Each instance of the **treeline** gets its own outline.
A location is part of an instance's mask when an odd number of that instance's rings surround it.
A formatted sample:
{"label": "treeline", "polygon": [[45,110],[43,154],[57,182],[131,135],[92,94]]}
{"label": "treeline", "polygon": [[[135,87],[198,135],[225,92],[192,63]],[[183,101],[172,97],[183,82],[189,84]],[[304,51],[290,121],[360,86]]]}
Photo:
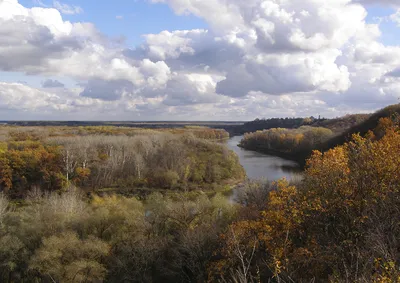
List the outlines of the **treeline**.
{"label": "treeline", "polygon": [[282,156],[296,161],[302,165],[305,165],[306,159],[309,158],[313,150],[327,151],[350,140],[353,134],[359,133],[363,135],[372,130],[378,136],[383,134],[378,125],[381,118],[392,118],[400,115],[400,104],[389,106],[373,114],[355,114],[333,119],[317,119],[305,118],[301,123],[300,119],[292,119],[299,123],[309,125],[307,126],[301,126],[297,128],[292,125],[299,125],[295,123],[286,128],[275,128],[267,130],[246,133],[240,144],[243,148]]}
{"label": "treeline", "polygon": [[352,114],[350,115],[344,115],[346,116],[336,118],[323,120],[321,121],[316,120],[312,125],[315,127],[322,127],[327,128],[331,130],[335,133],[341,133],[364,122],[371,117],[371,114]]}
{"label": "treeline", "polygon": [[242,135],[246,133],[259,131],[277,128],[296,129],[303,126],[323,127],[331,130],[337,134],[344,132],[350,128],[360,124],[370,117],[370,114],[353,114],[331,119],[310,117],[302,118],[281,118],[259,119],[245,123],[242,125],[234,126],[234,128],[226,128],[231,132],[236,135]]}
{"label": "treeline", "polygon": [[100,197],[96,195],[85,197],[72,187],[63,193],[47,193],[32,189],[21,204],[10,203],[4,195],[0,195],[0,282],[398,282],[400,277],[400,173],[400,128],[388,118],[380,121],[379,128],[384,133],[378,136],[370,132],[364,137],[355,134],[350,142],[324,153],[316,151],[309,160],[303,180],[296,184],[289,184],[284,179],[274,183],[258,182],[248,183],[239,193],[236,205],[219,195],[212,198],[199,194],[195,197],[186,195],[169,197],[153,193],[145,201],[117,196]]}
{"label": "treeline", "polygon": [[208,140],[222,139],[228,134],[224,131],[204,128],[155,131],[151,130],[134,130],[130,128],[104,127],[62,128],[6,128],[2,129],[4,141],[0,143],[0,189],[16,196],[23,196],[28,190],[37,187],[47,190],[59,190],[68,185],[73,184],[82,188],[92,189],[116,187],[123,189],[131,187],[143,187],[163,189],[196,189],[213,184],[217,186],[237,182],[243,179],[245,175],[236,155],[227,149],[225,145]]}
{"label": "treeline", "polygon": [[291,129],[298,128],[304,125],[308,125],[314,122],[315,118],[271,118],[269,119],[256,119],[253,121],[247,122],[240,126],[237,126],[237,130],[238,134],[242,134],[275,128],[284,128]]}
{"label": "treeline", "polygon": [[281,154],[294,159],[298,157],[303,158],[302,154],[316,148],[325,141],[333,136],[333,132],[329,129],[321,127],[302,126],[302,127],[295,129],[291,129],[277,128],[249,133],[245,134],[239,145],[246,149],[278,155]]}

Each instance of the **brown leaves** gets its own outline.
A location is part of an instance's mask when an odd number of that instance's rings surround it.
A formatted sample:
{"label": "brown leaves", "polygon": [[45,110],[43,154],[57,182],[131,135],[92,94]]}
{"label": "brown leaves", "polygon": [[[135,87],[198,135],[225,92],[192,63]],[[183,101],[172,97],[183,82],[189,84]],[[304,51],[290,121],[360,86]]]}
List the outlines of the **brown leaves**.
{"label": "brown leaves", "polygon": [[[398,126],[389,119],[382,119],[375,133],[364,138],[359,135],[354,135],[349,143],[330,150],[324,153],[315,150],[308,162],[303,181],[297,188],[282,180],[274,184],[276,189],[269,192],[264,210],[260,212],[260,217],[252,221],[241,220],[230,227],[245,248],[251,241],[251,236],[256,235],[258,243],[255,262],[264,262],[264,267],[272,273],[265,272],[265,281],[276,278],[299,281],[303,280],[307,282],[315,278],[323,281],[332,278],[344,278],[348,281],[363,281],[395,282],[399,263],[397,262],[399,246],[396,241],[389,241],[386,239],[397,239],[400,235],[385,235],[385,231],[398,231],[398,195],[400,187],[400,132]],[[224,257],[235,257],[235,248],[228,233],[225,239]],[[377,263],[378,267],[373,265],[373,254],[379,255],[385,250],[390,250],[390,258],[385,251],[386,259]],[[225,258],[223,262],[227,265],[234,264]],[[374,231],[375,227],[379,227],[379,232]]]}

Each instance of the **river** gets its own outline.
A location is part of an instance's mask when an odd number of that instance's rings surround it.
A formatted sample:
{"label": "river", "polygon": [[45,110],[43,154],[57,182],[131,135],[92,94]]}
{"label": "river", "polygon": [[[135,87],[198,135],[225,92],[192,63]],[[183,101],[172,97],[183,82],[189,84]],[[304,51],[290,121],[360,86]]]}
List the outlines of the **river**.
{"label": "river", "polygon": [[234,136],[227,141],[227,146],[237,154],[239,158],[241,164],[246,171],[248,178],[253,180],[264,179],[270,181],[278,180],[284,177],[290,180],[297,180],[301,179],[301,170],[296,162],[278,157],[252,151],[240,148],[238,145],[243,136]]}

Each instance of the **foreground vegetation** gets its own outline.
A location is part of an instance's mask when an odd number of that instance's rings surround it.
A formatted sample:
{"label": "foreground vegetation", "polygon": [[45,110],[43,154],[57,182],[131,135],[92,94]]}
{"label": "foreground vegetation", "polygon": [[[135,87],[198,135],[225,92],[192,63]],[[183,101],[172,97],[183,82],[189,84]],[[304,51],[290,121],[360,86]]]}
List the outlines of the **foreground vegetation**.
{"label": "foreground vegetation", "polygon": [[[380,120],[377,131],[384,134],[378,137],[370,131],[365,138],[355,134],[350,142],[323,153],[316,150],[308,161],[304,179],[300,184],[293,186],[284,181],[276,183],[263,202],[245,202],[242,214],[243,218],[232,225],[225,239],[222,250],[225,256],[219,263],[218,270],[227,273],[234,265],[240,271],[237,275],[245,281],[262,279],[263,283],[271,279],[280,282],[366,282],[400,282],[400,244],[398,240],[400,236],[400,173],[400,133],[398,123],[394,124],[392,120],[385,118]],[[261,189],[256,196],[252,195],[251,200],[259,199],[266,194]]]}
{"label": "foreground vegetation", "polygon": [[30,190],[22,203],[10,202],[3,193],[0,198],[0,282],[240,282],[398,282],[400,278],[400,193],[400,157],[400,129],[398,123],[388,119],[381,119],[376,131],[380,136],[370,132],[364,137],[354,134],[350,142],[323,153],[316,151],[308,161],[303,181],[295,185],[283,180],[273,183],[256,182],[247,184],[238,197],[238,204],[233,204],[220,195],[210,198],[202,194],[192,198],[186,195],[170,197],[152,193],[145,201],[118,196],[81,195],[77,189],[67,188],[65,193]]}
{"label": "foreground vegetation", "polygon": [[118,196],[102,197],[94,196],[88,200],[74,188],[70,188],[64,194],[46,193],[36,190],[29,193],[22,206],[16,208],[0,195],[0,282],[176,282],[205,281],[207,274],[207,265],[213,256],[213,252],[218,246],[218,236],[232,219],[236,212],[224,197],[217,196],[211,199],[201,196],[192,200],[184,197],[173,199],[154,193],[143,203],[134,198],[116,197]]}
{"label": "foreground vegetation", "polygon": [[216,187],[239,182],[244,179],[245,174],[235,154],[227,149],[223,144],[215,142],[230,137],[226,131],[199,127],[190,127],[182,129],[146,130],[127,128],[111,127],[1,127],[2,140],[0,144],[0,189],[15,197],[22,197],[31,189],[37,187],[49,191],[56,191],[72,184],[91,191],[98,189],[115,188],[122,190],[129,188],[149,188],[183,190],[191,190]]}

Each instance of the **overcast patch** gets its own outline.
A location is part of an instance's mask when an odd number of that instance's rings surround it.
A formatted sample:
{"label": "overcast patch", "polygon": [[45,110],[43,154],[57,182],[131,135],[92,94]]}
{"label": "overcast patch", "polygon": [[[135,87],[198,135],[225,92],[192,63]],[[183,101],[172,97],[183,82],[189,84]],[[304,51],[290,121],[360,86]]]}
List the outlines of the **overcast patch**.
{"label": "overcast patch", "polygon": [[99,79],[91,79],[86,85],[84,91],[82,91],[80,95],[83,97],[95,98],[107,101],[112,101],[120,99],[124,94],[128,94],[132,93],[133,89],[133,85],[131,82],[124,80],[107,81]]}
{"label": "overcast patch", "polygon": [[64,87],[64,84],[60,82],[57,80],[48,79],[42,82],[42,87],[45,88],[60,88]]}
{"label": "overcast patch", "polygon": [[354,0],[354,2],[362,4],[373,5],[379,5],[383,6],[387,5],[395,7],[400,7],[400,2],[397,0]]}

